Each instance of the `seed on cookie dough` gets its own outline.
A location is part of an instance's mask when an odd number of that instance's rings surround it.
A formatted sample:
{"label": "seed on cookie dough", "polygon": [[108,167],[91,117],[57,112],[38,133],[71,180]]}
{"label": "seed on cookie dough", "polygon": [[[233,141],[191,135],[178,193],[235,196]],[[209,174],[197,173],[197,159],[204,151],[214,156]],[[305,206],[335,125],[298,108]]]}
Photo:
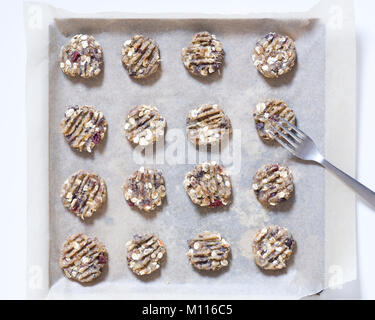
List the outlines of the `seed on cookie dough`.
{"label": "seed on cookie dough", "polygon": [[188,195],[193,203],[202,207],[208,207],[212,208],[217,207],[221,207],[229,204],[231,196],[232,190],[230,178],[223,166],[217,164],[217,163],[213,161],[211,162],[206,162],[198,165],[190,172],[186,174],[184,181],[184,187]]}
{"label": "seed on cookie dough", "polygon": [[127,242],[126,246],[127,250],[127,262],[130,269],[136,274],[141,276],[150,274],[160,268],[160,264],[166,253],[166,249],[164,244],[158,237],[153,234],[147,234],[143,235],[135,235],[131,241]]}
{"label": "seed on cookie dough", "polygon": [[64,206],[73,213],[83,220],[92,216],[101,206],[106,201],[107,195],[107,188],[104,180],[95,174],[81,170],[76,173],[72,174],[63,184],[61,192],[61,198]]}
{"label": "seed on cookie dough", "polygon": [[296,58],[296,50],[294,42],[290,37],[277,34],[278,33],[271,32],[257,41],[255,48],[252,55],[252,60],[257,69],[261,73],[267,78],[276,78],[290,71],[295,64]]}
{"label": "seed on cookie dough", "polygon": [[91,238],[81,233],[68,237],[62,248],[60,260],[60,267],[64,272],[67,278],[83,283],[90,282],[100,276],[105,265],[107,264],[108,258],[106,247],[96,238]]}
{"label": "seed on cookie dough", "polygon": [[101,45],[97,42],[93,36],[89,35],[78,34],[71,38],[68,44],[62,47],[59,55],[60,67],[65,74],[74,77],[91,78],[99,75],[103,66],[103,51]]}
{"label": "seed on cookie dough", "polygon": [[217,70],[220,75],[220,69],[224,61],[224,51],[222,43],[218,40],[217,40],[215,35],[213,35],[206,31],[195,34],[191,42],[188,47],[182,49],[182,60],[184,65],[189,72],[194,75],[205,76],[209,74],[215,73]]}
{"label": "seed on cookie dough", "polygon": [[262,229],[257,232],[254,238],[252,248],[253,253],[256,264],[261,268],[267,270],[278,270],[286,268],[286,262],[290,257],[296,244],[296,242],[291,234],[287,229],[274,225],[273,226],[269,226]]}
{"label": "seed on cookie dough", "polygon": [[137,79],[140,79],[148,77],[157,71],[160,63],[160,55],[159,48],[155,41],[146,37],[142,35],[135,35],[131,40],[127,40],[124,44],[122,48],[122,61],[124,65],[128,71],[129,75]]}
{"label": "seed on cookie dough", "polygon": [[296,123],[296,117],[293,111],[286,103],[281,100],[272,99],[268,99],[257,104],[253,113],[256,128],[259,135],[263,140],[268,141],[273,141],[275,133],[272,133],[272,128],[273,122],[278,122],[280,118],[282,118],[291,123],[295,125]]}
{"label": "seed on cookie dough", "polygon": [[104,139],[107,129],[107,122],[102,112],[101,111],[89,106],[76,106],[68,106],[65,112],[65,116],[61,123],[62,132],[66,140],[72,148],[81,152],[84,151],[91,153],[94,148]]}
{"label": "seed on cookie dough", "polygon": [[214,271],[222,268],[228,266],[229,263],[230,245],[219,233],[215,232],[206,231],[199,234],[193,239],[188,242],[189,249],[187,253],[187,256],[191,265],[196,268],[200,270],[210,270]]}
{"label": "seed on cookie dough", "polygon": [[133,143],[145,147],[157,141],[164,136],[165,129],[166,125],[166,120],[161,115],[156,107],[145,105],[141,105],[132,109],[127,116],[126,121],[124,128],[125,130],[125,134],[128,140]]}
{"label": "seed on cookie dough", "polygon": [[190,141],[196,145],[213,145],[220,141],[225,135],[229,135],[232,131],[231,123],[229,117],[225,115],[224,111],[216,104],[205,104],[192,109],[189,113],[187,117],[186,124],[187,125],[186,129],[187,135]]}
{"label": "seed on cookie dough", "polygon": [[257,198],[262,205],[266,206],[276,206],[288,199],[292,196],[294,189],[293,177],[289,168],[282,166],[278,164],[268,164],[260,168],[253,177],[252,186]]}
{"label": "seed on cookie dough", "polygon": [[130,206],[135,206],[142,210],[148,212],[157,208],[155,207],[161,206],[163,198],[166,196],[166,192],[164,179],[163,175],[161,171],[142,167],[133,173],[133,175],[128,178],[123,187],[124,189],[124,195],[125,199]]}

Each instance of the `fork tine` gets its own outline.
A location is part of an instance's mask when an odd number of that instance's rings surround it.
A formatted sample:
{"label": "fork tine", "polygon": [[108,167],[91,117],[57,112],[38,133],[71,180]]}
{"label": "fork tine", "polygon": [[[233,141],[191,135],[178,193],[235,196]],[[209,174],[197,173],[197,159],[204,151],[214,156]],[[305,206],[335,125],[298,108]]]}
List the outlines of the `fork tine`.
{"label": "fork tine", "polygon": [[278,136],[274,135],[274,137],[278,142],[279,143],[286,149],[291,153],[294,155],[295,155],[295,149],[291,146],[280,139]]}
{"label": "fork tine", "polygon": [[280,118],[280,121],[287,125],[288,126],[292,128],[298,133],[303,137],[301,138],[305,138],[307,137],[305,133],[299,129],[294,125],[282,118]]}
{"label": "fork tine", "polygon": [[296,134],[291,130],[285,127],[286,126],[281,126],[281,128],[284,128],[288,135],[292,136],[296,141],[300,143],[303,142],[304,138],[301,137]]}
{"label": "fork tine", "polygon": [[[297,148],[299,141],[295,142],[297,141],[292,141],[292,139],[291,139],[285,134],[280,130],[274,126],[271,125],[272,130],[278,134],[278,135],[282,137],[291,145],[295,148]],[[274,134],[274,137],[278,136]]]}

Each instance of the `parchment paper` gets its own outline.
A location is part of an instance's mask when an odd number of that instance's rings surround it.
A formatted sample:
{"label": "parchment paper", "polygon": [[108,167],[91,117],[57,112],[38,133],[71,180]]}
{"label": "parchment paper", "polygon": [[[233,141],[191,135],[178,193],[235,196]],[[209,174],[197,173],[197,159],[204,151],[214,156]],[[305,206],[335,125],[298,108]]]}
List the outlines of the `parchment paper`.
{"label": "parchment paper", "polygon": [[[49,161],[48,290],[48,298],[94,297],[101,298],[235,298],[241,297],[296,298],[319,292],[327,283],[327,251],[331,250],[327,244],[327,218],[327,181],[324,170],[320,166],[306,164],[291,158],[281,147],[265,145],[257,136],[252,119],[252,112],[256,103],[266,98],[282,98],[294,109],[299,126],[313,138],[321,150],[327,150],[328,120],[326,116],[331,107],[327,105],[326,49],[327,23],[322,17],[307,16],[270,18],[197,17],[193,19],[168,17],[156,18],[131,17],[110,19],[111,15],[94,19],[85,17],[79,18],[61,14],[49,24],[49,51],[48,58],[49,78],[48,127]],[[235,132],[229,144],[221,148],[236,158],[223,163],[230,168],[234,194],[232,206],[221,210],[203,210],[193,205],[183,189],[183,176],[194,167],[194,163],[216,155],[204,150],[194,150],[184,135],[175,137],[178,128],[184,134],[186,113],[192,108],[201,103],[218,103],[230,117]],[[128,176],[139,167],[143,155],[126,141],[123,131],[124,119],[129,109],[138,104],[154,104],[166,118],[168,126],[164,150],[168,150],[164,161],[157,161],[153,166],[163,170],[167,189],[167,203],[155,214],[149,215],[130,209],[124,200],[121,187]],[[78,231],[99,238],[107,247],[109,254],[109,266],[102,278],[93,285],[83,286],[65,278],[58,265],[61,246],[67,236]],[[70,104],[94,105],[103,111],[109,124],[107,138],[91,157],[71,151],[59,130],[65,107]],[[71,174],[80,169],[97,172],[107,182],[108,202],[95,218],[82,222],[63,208],[59,196],[62,183]],[[257,39],[271,30],[290,35],[296,42],[298,61],[294,70],[280,80],[265,80],[250,63],[250,53]],[[103,47],[105,64],[103,74],[96,80],[72,80],[59,71],[57,58],[60,48],[76,33],[93,34]],[[285,272],[262,272],[254,263],[251,252],[251,240],[257,230],[270,223],[288,227],[297,241],[297,249]],[[208,81],[192,77],[183,67],[180,56],[182,47],[186,46],[194,33],[201,30],[209,30],[223,42],[226,55],[222,75]],[[257,202],[251,189],[251,179],[258,167],[269,162],[280,162],[290,167],[295,179],[296,195],[279,209],[268,211]],[[186,256],[187,240],[204,230],[219,231],[232,245],[232,258],[228,269],[214,274],[197,272],[188,263]],[[121,64],[120,53],[122,43],[137,33],[145,34],[155,39],[160,46],[162,61],[162,69],[149,80],[140,82],[131,80]],[[157,274],[144,279],[134,276],[127,266],[125,244],[134,233],[156,232],[167,246],[167,260]],[[173,154],[167,153],[181,143],[192,157],[184,163],[173,163]],[[35,279],[39,269],[35,267],[31,279]],[[150,162],[150,154],[144,159]],[[345,237],[354,238],[348,232]],[[341,282],[348,280],[343,276]]]}

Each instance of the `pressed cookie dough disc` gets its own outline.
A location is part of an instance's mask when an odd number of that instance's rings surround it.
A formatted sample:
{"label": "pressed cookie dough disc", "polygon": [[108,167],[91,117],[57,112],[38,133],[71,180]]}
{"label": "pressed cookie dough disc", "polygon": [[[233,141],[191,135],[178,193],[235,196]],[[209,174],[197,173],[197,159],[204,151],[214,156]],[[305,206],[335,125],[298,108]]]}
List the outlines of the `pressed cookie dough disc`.
{"label": "pressed cookie dough disc", "polygon": [[226,240],[222,238],[220,234],[215,232],[205,231],[196,236],[196,237],[188,242],[189,249],[187,253],[187,256],[191,265],[200,270],[211,270],[213,271],[218,270],[226,266],[228,266],[229,262],[230,245]]}
{"label": "pressed cookie dough disc", "polygon": [[132,39],[125,42],[122,49],[122,61],[125,67],[128,71],[129,75],[137,79],[140,79],[148,77],[157,71],[160,63],[160,53],[159,48],[155,41],[146,37],[142,35],[135,35]]}
{"label": "pressed cookie dough disc", "polygon": [[152,144],[157,141],[164,136],[166,124],[166,120],[161,115],[156,107],[144,105],[140,105],[132,109],[127,116],[125,125],[124,127],[126,136],[129,141],[135,144],[137,144],[143,147]]}
{"label": "pressed cookie dough disc", "polygon": [[148,212],[154,210],[157,206],[161,206],[162,201],[166,194],[165,184],[163,175],[161,171],[142,167],[133,174],[133,175],[129,177],[124,185],[124,196],[129,205],[138,207],[141,210]]}
{"label": "pressed cookie dough disc", "polygon": [[60,266],[67,278],[83,283],[90,282],[100,276],[104,267],[108,260],[107,250],[103,244],[95,238],[91,238],[81,233],[68,237],[64,244],[61,253],[60,262]]}
{"label": "pressed cookie dough disc", "polygon": [[264,101],[257,104],[253,113],[256,128],[259,135],[263,140],[268,141],[273,141],[275,133],[271,133],[273,132],[272,127],[274,125],[273,122],[278,122],[281,118],[295,125],[296,123],[296,118],[295,114],[291,108],[287,104],[281,100],[272,99],[268,99]]}
{"label": "pressed cookie dough disc", "polygon": [[184,187],[191,200],[193,203],[202,207],[219,207],[224,206],[230,203],[231,194],[232,190],[230,178],[224,167],[212,161],[213,162],[208,162],[197,165],[192,171],[186,174],[184,181]]}
{"label": "pressed cookie dough disc", "polygon": [[94,173],[91,173],[81,170],[70,176],[63,184],[61,192],[61,198],[64,206],[73,213],[83,220],[92,216],[101,206],[105,201],[107,197],[107,189],[104,180]]}
{"label": "pressed cookie dough disc", "polygon": [[252,187],[255,193],[258,200],[265,206],[276,206],[290,198],[292,196],[294,189],[293,177],[289,168],[275,164],[268,164],[260,168],[256,173],[253,178],[253,182]]}
{"label": "pressed cookie dough disc", "polygon": [[295,64],[296,58],[296,50],[294,42],[290,37],[277,34],[277,33],[272,32],[257,41],[255,48],[252,55],[252,60],[259,72],[267,78],[277,78],[282,75],[285,74],[291,70]]}
{"label": "pressed cookie dough disc", "polygon": [[103,67],[103,51],[101,45],[97,42],[93,36],[89,35],[78,34],[71,39],[68,44],[62,47],[59,56],[61,70],[67,75],[73,77],[91,78],[99,75]]}
{"label": "pressed cookie dough disc", "polygon": [[182,48],[182,60],[186,69],[192,74],[202,76],[206,76],[209,74],[215,73],[216,71],[220,72],[220,69],[224,61],[224,51],[222,43],[218,40],[217,40],[215,35],[213,35],[206,31],[195,34],[190,44],[187,48]]}
{"label": "pressed cookie dough disc", "polygon": [[107,129],[107,122],[102,112],[101,111],[89,106],[69,106],[65,112],[65,116],[61,123],[62,132],[66,140],[72,148],[81,152],[84,151],[91,153],[94,148],[104,139]]}
{"label": "pressed cookie dough disc", "polygon": [[254,238],[252,249],[255,261],[258,266],[266,270],[278,270],[286,268],[286,263],[292,254],[296,243],[291,234],[288,230],[275,225],[264,228],[258,231]]}
{"label": "pressed cookie dough disc", "polygon": [[229,135],[232,131],[231,123],[229,117],[225,115],[223,110],[219,106],[215,104],[206,104],[197,107],[190,111],[187,117],[186,123],[187,125],[186,129],[189,140],[193,143],[197,145],[206,145],[210,144],[212,145],[220,141],[225,135]]}
{"label": "pressed cookie dough disc", "polygon": [[129,268],[136,274],[141,276],[149,274],[155,271],[160,268],[160,264],[162,260],[166,253],[165,245],[158,237],[153,234],[147,234],[143,235],[135,235],[131,241],[126,244],[127,251],[127,260]]}

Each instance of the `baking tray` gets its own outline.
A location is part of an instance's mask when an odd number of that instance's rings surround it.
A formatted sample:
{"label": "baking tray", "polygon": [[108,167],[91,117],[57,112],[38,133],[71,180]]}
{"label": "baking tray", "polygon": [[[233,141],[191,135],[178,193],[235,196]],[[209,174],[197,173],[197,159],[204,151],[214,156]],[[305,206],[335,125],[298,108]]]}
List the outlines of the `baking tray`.
{"label": "baking tray", "polygon": [[[29,188],[29,233],[34,241],[29,246],[30,296],[67,297],[157,298],[198,297],[206,298],[243,297],[300,297],[318,292],[328,285],[350,280],[355,276],[355,249],[353,242],[354,196],[319,167],[292,160],[282,148],[265,146],[257,137],[251,118],[252,109],[257,102],[267,97],[281,97],[296,110],[299,125],[310,134],[334,161],[339,150],[348,154],[355,145],[352,134],[355,129],[354,105],[338,103],[339,90],[335,90],[330,70],[338,64],[329,40],[334,36],[336,47],[345,33],[346,43],[351,39],[352,25],[345,20],[339,21],[344,6],[336,6],[335,14],[329,17],[320,14],[323,5],[308,13],[277,16],[250,15],[246,16],[166,15],[141,16],[126,14],[76,15],[42,5],[30,4],[26,9],[33,19],[28,20],[29,57],[28,76],[48,75],[48,82],[44,88],[37,88],[28,80],[28,91],[32,97],[28,101],[29,127],[38,125],[38,132],[47,134],[47,145],[39,145],[48,159],[39,160],[39,166],[48,171],[41,190],[46,199],[37,198]],[[57,264],[61,245],[66,236],[79,231],[98,236],[108,247],[110,259],[109,267],[103,278],[93,286],[83,286],[65,279]],[[214,213],[194,207],[184,192],[182,184],[184,173],[206,158],[217,158],[230,168],[234,194],[233,204],[226,210],[218,210]],[[103,111],[109,123],[108,138],[92,158],[70,151],[58,129],[66,104],[93,104]],[[59,192],[63,179],[80,168],[97,172],[107,181],[109,200],[97,218],[84,223],[64,210],[59,199]],[[195,104],[213,102],[220,104],[231,118],[234,131],[231,141],[220,152],[192,149],[183,133],[186,114]],[[291,35],[296,41],[299,62],[294,71],[278,81],[266,80],[250,65],[250,52],[256,39],[271,30]],[[105,68],[102,76],[92,81],[70,80],[59,71],[56,58],[60,47],[77,32],[92,33],[103,46],[105,58]],[[288,227],[297,239],[298,249],[287,271],[275,274],[264,273],[257,268],[252,260],[250,249],[251,239],[257,229],[273,223]],[[143,163],[163,169],[166,180],[168,201],[161,211],[150,217],[133,211],[126,205],[120,188],[125,178]],[[165,144],[155,152],[162,158],[153,159],[153,152],[143,154],[128,144],[123,135],[122,126],[127,110],[144,101],[158,106],[167,119],[168,127]],[[271,161],[286,163],[294,172],[296,183],[296,197],[280,210],[268,212],[259,205],[250,190],[250,178],[262,164]],[[221,76],[209,81],[193,78],[185,70],[180,60],[180,51],[190,40],[193,33],[209,28],[223,42],[226,52],[226,64]],[[205,229],[220,231],[232,245],[232,259],[230,268],[213,276],[194,271],[188,264],[185,256],[187,240]],[[160,273],[144,281],[134,276],[126,266],[124,245],[135,232],[157,232],[167,245],[168,258]],[[162,70],[151,79],[141,83],[131,80],[122,67],[119,55],[121,44],[134,34],[140,32],[154,37],[160,45],[162,57]],[[344,111],[350,130],[343,133],[350,143],[340,150],[337,145],[338,123],[331,117],[339,108]],[[348,100],[355,95],[353,82],[348,76],[352,70],[347,70],[341,81],[341,88]],[[30,40],[36,36],[44,38],[48,50],[36,53]],[[340,207],[340,227],[345,233],[338,237],[332,230],[333,218]],[[354,158],[337,159],[348,172],[354,168]],[[185,157],[174,157],[172,151],[182,142],[185,147]],[[39,98],[43,101],[41,113],[29,111]],[[337,253],[338,240],[349,244],[345,252]],[[35,211],[35,200],[39,200],[39,212]],[[35,19],[39,14],[43,18],[39,25]],[[348,59],[353,59],[353,52],[347,50]],[[29,165],[34,154],[29,154]],[[35,54],[41,59],[36,63]]]}

